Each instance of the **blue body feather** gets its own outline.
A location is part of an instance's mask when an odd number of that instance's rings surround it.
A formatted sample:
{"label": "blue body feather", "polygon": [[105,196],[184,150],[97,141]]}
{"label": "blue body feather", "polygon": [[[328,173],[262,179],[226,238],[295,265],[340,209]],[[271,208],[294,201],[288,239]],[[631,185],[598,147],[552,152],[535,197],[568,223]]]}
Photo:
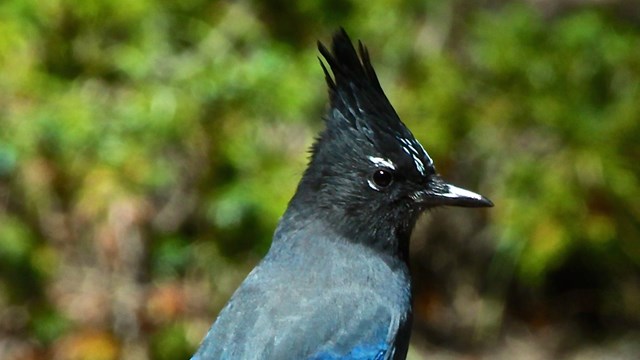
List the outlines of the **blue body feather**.
{"label": "blue body feather", "polygon": [[274,235],[272,246],[263,261],[251,272],[226,305],[205,337],[193,360],[299,360],[304,359],[327,360],[402,360],[406,358],[411,328],[411,297],[410,278],[407,264],[409,239],[417,218],[425,209],[440,205],[471,206],[491,206],[491,202],[481,196],[445,183],[437,174],[431,158],[402,122],[382,91],[365,48],[361,44],[357,53],[345,32],[334,35],[331,52],[320,44],[319,49],[331,69],[333,78],[323,64],[329,89],[330,105],[326,118],[326,127],[313,147],[311,161]]}

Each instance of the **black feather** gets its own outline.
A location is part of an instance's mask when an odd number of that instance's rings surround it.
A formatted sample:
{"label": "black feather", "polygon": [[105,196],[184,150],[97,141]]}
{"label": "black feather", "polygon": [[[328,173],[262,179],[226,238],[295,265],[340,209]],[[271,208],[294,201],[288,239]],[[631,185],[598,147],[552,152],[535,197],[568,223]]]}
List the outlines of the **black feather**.
{"label": "black feather", "polygon": [[431,158],[401,121],[382,90],[365,46],[359,43],[356,51],[343,28],[334,35],[331,51],[319,42],[318,47],[328,66],[320,60],[329,90],[330,105],[325,128],[314,144],[310,163],[274,234],[272,245],[263,261],[252,271],[222,311],[192,360],[235,359],[365,359],[404,360],[407,354],[411,325],[411,290],[408,266],[409,239],[417,218],[424,210],[441,205],[466,206],[490,206],[491,202],[481,196],[445,183],[436,173]]}
{"label": "black feather", "polygon": [[[357,52],[349,37],[343,28],[333,35],[331,52],[322,43],[318,42],[318,48],[333,74],[333,78],[323,63],[321,63],[328,84],[331,110],[336,110],[353,125],[358,125],[359,120],[370,120],[404,133],[404,128],[397,114],[384,93],[370,60],[367,48],[360,41]],[[329,118],[331,121],[331,111]]]}

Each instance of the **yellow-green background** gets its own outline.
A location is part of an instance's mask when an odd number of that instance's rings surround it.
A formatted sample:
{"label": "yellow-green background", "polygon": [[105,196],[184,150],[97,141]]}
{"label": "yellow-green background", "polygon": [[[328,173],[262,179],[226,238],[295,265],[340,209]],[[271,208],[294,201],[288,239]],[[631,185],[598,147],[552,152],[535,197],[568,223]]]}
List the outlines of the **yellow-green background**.
{"label": "yellow-green background", "polygon": [[315,46],[317,38],[327,43],[339,25],[368,45],[384,89],[402,118],[428,150],[446,179],[490,197],[496,206],[490,210],[442,209],[428,214],[412,241],[412,268],[415,274],[416,316],[411,357],[458,358],[634,358],[640,351],[640,7],[636,1],[361,1],[47,0],[3,0],[0,4],[0,359],[187,359],[233,290],[268,248],[272,232],[304,169],[308,147],[321,127],[327,96]]}

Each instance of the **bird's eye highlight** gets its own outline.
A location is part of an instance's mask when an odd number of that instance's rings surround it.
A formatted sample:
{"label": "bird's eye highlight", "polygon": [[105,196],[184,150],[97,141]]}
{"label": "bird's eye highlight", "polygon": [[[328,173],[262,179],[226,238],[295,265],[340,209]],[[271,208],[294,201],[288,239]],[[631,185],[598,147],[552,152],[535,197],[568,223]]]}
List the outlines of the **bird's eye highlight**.
{"label": "bird's eye highlight", "polygon": [[388,187],[393,181],[393,173],[390,171],[386,169],[377,169],[372,175],[372,180],[375,185],[380,189]]}

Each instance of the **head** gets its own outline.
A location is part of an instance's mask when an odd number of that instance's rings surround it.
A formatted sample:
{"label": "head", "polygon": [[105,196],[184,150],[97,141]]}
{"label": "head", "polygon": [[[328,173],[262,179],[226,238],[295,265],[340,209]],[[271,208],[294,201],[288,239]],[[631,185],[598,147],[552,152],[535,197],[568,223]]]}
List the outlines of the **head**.
{"label": "head", "polygon": [[[478,194],[445,183],[437,173],[432,159],[400,119],[382,90],[365,48],[359,42],[359,52],[355,50],[345,31],[341,29],[333,38],[331,51],[319,42],[319,50],[328,65],[333,76],[321,61],[329,90],[330,106],[325,119],[326,127],[313,146],[311,160],[292,203],[303,202],[306,209],[313,209],[317,216],[327,219],[340,231],[347,232],[349,237],[358,241],[374,241],[391,237],[406,241],[420,213],[429,208],[446,205],[451,206],[480,207],[493,206],[489,200]],[[394,246],[398,244],[377,244],[381,246]]]}

